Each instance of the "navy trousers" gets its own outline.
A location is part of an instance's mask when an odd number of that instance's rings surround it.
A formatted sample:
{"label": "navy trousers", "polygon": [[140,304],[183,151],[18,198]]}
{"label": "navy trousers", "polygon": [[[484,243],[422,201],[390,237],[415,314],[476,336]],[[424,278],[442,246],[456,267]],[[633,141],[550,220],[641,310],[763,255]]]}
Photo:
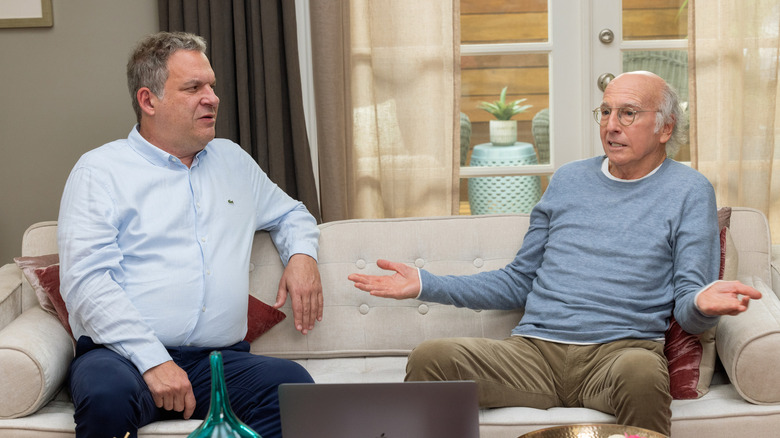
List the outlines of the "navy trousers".
{"label": "navy trousers", "polygon": [[[127,359],[101,345],[95,344],[90,337],[80,337],[77,343],[76,357],[71,364],[69,379],[71,394],[75,407],[76,436],[81,438],[92,437],[124,437],[128,431],[131,437],[136,438],[138,428],[155,421],[182,418],[182,413],[156,407],[150,391],[137,368]],[[220,350],[223,357],[224,371],[229,400],[233,410],[238,417],[264,438],[282,437],[277,388],[280,383],[313,382],[312,378],[303,367],[292,361],[250,354],[248,342],[242,342],[226,348],[181,347],[168,349],[174,362],[186,372],[192,385],[197,405],[191,418],[204,419],[209,410],[211,390],[211,374],[209,358],[211,351]]]}

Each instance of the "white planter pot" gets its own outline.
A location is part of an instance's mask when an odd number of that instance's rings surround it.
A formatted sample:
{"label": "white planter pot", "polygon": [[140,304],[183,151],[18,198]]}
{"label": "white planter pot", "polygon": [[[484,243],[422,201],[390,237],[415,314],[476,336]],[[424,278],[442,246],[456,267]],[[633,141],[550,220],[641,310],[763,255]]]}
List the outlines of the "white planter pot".
{"label": "white planter pot", "polygon": [[490,120],[489,128],[490,136],[490,140],[493,145],[500,146],[513,145],[517,140],[517,120]]}

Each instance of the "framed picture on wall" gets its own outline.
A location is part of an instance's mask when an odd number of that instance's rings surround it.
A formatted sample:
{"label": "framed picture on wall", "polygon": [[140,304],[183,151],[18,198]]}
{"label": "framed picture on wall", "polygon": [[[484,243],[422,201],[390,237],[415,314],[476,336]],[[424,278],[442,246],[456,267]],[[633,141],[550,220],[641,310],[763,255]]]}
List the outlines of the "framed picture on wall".
{"label": "framed picture on wall", "polygon": [[53,27],[52,6],[52,0],[2,0],[0,3],[0,28]]}

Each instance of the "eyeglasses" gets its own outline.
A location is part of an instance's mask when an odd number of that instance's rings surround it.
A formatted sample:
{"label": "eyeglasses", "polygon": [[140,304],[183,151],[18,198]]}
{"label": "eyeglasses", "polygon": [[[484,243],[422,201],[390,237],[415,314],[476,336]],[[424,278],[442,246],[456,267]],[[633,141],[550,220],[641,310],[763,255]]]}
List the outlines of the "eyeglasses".
{"label": "eyeglasses", "polygon": [[630,126],[635,120],[636,114],[642,112],[661,112],[658,110],[639,110],[628,107],[615,108],[601,107],[593,110],[594,120],[600,125],[606,125],[611,115],[613,110],[617,110],[617,114],[619,123],[624,126]]}

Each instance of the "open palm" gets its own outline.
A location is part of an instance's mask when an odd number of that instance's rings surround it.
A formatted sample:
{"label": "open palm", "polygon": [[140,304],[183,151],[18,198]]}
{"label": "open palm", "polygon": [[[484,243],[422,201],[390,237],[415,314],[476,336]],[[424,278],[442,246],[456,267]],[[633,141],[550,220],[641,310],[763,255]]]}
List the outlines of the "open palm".
{"label": "open palm", "polygon": [[377,266],[382,269],[396,272],[391,275],[384,275],[378,276],[374,275],[352,274],[348,276],[349,280],[354,282],[355,287],[361,290],[368,292],[372,295],[382,297],[399,299],[414,298],[418,296],[420,292],[420,281],[417,269],[408,266],[402,263],[393,262],[381,259],[377,261]]}

